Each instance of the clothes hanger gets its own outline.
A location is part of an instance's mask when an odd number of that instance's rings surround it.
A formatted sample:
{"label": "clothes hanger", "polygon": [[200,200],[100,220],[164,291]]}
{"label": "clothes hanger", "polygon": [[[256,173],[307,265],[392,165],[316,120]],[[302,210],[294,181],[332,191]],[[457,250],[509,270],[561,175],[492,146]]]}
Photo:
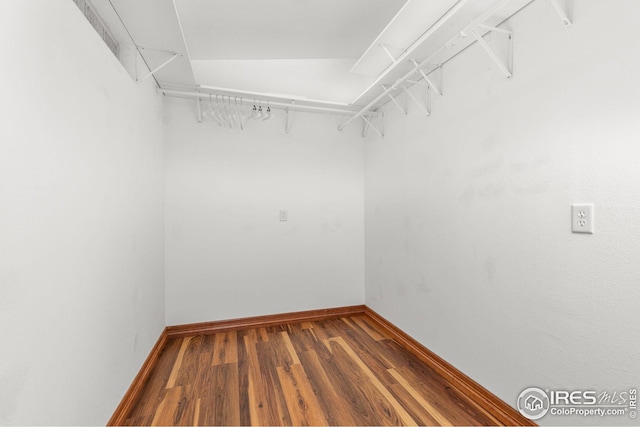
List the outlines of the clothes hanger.
{"label": "clothes hanger", "polygon": [[268,104],[266,112],[264,115],[265,116],[261,119],[264,121],[266,121],[272,118],[274,115],[271,111],[269,103],[269,101],[268,100]]}
{"label": "clothes hanger", "polygon": [[255,120],[260,119],[263,115],[262,105],[261,104],[257,104],[259,105],[257,109],[256,108],[256,103],[254,99],[254,104],[252,114],[250,118],[250,120]]}
{"label": "clothes hanger", "polygon": [[216,114],[213,107],[212,98],[212,94],[209,94],[209,114],[216,122],[219,126],[222,126],[222,123],[220,119]]}
{"label": "clothes hanger", "polygon": [[239,124],[241,130],[244,130],[244,120],[245,118],[244,113],[242,107],[242,98],[240,98],[240,108],[238,109],[237,97],[236,96],[235,101],[236,112]]}

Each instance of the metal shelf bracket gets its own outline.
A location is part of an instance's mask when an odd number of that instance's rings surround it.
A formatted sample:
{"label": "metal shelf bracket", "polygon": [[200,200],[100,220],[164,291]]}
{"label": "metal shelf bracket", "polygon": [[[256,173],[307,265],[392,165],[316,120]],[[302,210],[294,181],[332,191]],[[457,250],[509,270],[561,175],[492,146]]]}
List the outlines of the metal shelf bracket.
{"label": "metal shelf bracket", "polygon": [[[414,66],[428,85],[440,96],[444,95],[443,94],[443,73],[441,64],[436,65],[434,70],[428,74],[424,72],[420,65],[416,60],[412,59],[411,61]],[[434,78],[431,77],[431,74],[435,74]]]}
{"label": "metal shelf bracket", "polygon": [[422,111],[426,113],[427,117],[431,115],[431,85],[427,86],[427,90],[425,106],[416,98],[414,94],[410,92],[404,84],[400,84],[400,87],[405,93]]}
{"label": "metal shelf bracket", "polygon": [[203,113],[201,103],[201,98],[197,97],[199,98],[196,98],[197,112],[197,119],[199,123],[202,123],[203,117]]}
{"label": "metal shelf bracket", "polygon": [[374,118],[368,117],[366,116],[368,115],[362,115],[361,117],[363,120],[363,129],[362,136],[365,138],[370,128],[372,130],[382,138],[384,138],[384,135],[383,120],[381,116],[380,124],[380,128],[376,127],[372,122]]}
{"label": "metal shelf bracket", "polygon": [[394,65],[398,62],[397,59],[392,53],[389,48],[397,50],[401,52],[400,56],[404,53],[404,49],[393,46],[383,43],[379,43],[379,45],[384,51],[391,60]]}
{"label": "metal shelf bracket", "polygon": [[[476,28],[471,29],[470,31],[478,43],[485,51],[507,78],[512,78],[513,74],[513,36],[511,31],[495,27],[488,26],[480,23]],[[507,57],[505,61],[503,61],[487,42],[483,37],[483,35],[478,32],[478,27],[488,31],[488,33],[492,33],[503,36],[506,40],[507,46]]]}
{"label": "metal shelf bracket", "polygon": [[[562,23],[566,26],[572,25],[573,13],[573,0],[550,0],[552,5],[560,17]],[[561,4],[561,2],[564,3],[564,8]]]}
{"label": "metal shelf bracket", "polygon": [[[293,115],[289,108],[286,108],[286,116],[285,127],[285,131],[288,135],[290,132],[292,119],[292,115]],[[291,103],[292,107],[295,103],[295,100],[292,100]]]}
{"label": "metal shelf bracket", "polygon": [[145,80],[157,72],[182,55],[178,53],[170,51],[163,50],[144,47],[138,46],[138,49],[141,55],[142,55],[141,51],[145,50],[149,50],[164,53],[171,55],[167,60],[163,62],[155,68],[151,70],[145,75],[141,78],[137,78],[135,81],[140,82]]}
{"label": "metal shelf bracket", "polygon": [[[408,110],[407,99],[405,96],[404,101],[404,105],[401,105],[395,97],[390,92],[387,94],[390,99],[400,110],[404,115],[408,115]],[[392,86],[382,85],[380,86],[385,90]]]}

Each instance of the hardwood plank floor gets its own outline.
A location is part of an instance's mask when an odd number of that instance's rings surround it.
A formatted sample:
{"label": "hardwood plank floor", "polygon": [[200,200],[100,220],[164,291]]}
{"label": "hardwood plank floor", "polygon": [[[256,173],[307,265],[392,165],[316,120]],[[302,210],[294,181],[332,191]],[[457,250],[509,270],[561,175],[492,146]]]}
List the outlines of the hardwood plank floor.
{"label": "hardwood plank floor", "polygon": [[396,343],[365,314],[338,318],[175,338],[168,340],[153,371],[146,381],[139,398],[127,415],[125,425],[367,425],[500,425],[499,421],[461,393],[424,363]]}

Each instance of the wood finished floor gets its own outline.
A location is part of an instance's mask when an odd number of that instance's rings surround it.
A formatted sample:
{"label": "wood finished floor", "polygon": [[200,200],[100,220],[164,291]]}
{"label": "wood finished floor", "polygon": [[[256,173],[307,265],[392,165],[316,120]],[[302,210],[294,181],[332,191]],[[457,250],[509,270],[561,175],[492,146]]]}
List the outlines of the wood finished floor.
{"label": "wood finished floor", "polygon": [[172,339],[168,340],[155,368],[145,384],[140,397],[127,416],[126,425],[245,425],[249,426],[306,425],[499,425],[499,421],[463,395],[430,368],[397,344],[364,315],[327,320]]}

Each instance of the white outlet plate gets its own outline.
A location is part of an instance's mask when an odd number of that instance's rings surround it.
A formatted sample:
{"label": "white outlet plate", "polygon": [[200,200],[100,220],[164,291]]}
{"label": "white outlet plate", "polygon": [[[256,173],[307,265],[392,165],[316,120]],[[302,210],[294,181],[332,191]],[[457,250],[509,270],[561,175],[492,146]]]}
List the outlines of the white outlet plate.
{"label": "white outlet plate", "polygon": [[594,204],[572,204],[572,232],[577,233],[581,233],[594,234]]}
{"label": "white outlet plate", "polygon": [[280,221],[283,222],[289,221],[288,220],[288,211],[286,210],[280,210],[279,217]]}

